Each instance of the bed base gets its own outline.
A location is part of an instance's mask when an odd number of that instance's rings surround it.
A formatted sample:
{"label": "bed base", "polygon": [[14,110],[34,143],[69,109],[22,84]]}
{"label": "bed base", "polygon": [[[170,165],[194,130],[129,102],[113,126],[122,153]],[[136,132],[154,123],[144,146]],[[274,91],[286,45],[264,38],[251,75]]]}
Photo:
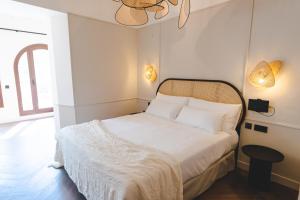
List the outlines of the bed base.
{"label": "bed base", "polygon": [[204,192],[217,180],[223,177],[235,169],[235,155],[234,151],[231,151],[217,161],[213,164],[200,175],[193,178],[185,182],[183,186],[184,194],[184,200],[191,200],[195,198]]}

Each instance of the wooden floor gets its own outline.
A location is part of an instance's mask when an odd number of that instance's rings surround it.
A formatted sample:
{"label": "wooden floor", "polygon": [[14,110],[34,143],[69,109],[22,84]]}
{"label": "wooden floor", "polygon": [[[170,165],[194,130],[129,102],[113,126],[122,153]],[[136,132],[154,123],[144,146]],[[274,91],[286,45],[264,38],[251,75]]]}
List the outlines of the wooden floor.
{"label": "wooden floor", "polygon": [[[56,170],[47,166],[52,160],[55,146],[54,133],[54,122],[52,118],[41,119],[41,120],[22,122],[16,124],[12,124],[8,126],[0,126],[0,200],[84,200],[85,198],[78,192],[76,187],[63,169]],[[211,188],[196,200],[290,200],[297,200],[297,192],[277,184],[273,184],[270,192],[260,192],[248,186],[246,174],[242,172],[234,172],[215,183]]]}

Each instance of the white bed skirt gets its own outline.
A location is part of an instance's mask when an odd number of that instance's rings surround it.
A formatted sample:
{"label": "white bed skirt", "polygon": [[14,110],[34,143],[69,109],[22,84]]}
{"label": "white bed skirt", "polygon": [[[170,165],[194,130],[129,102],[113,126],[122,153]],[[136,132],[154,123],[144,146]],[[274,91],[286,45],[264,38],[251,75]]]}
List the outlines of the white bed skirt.
{"label": "white bed skirt", "polygon": [[87,123],[69,127],[62,129],[57,136],[57,143],[55,161],[62,164],[70,177],[76,185],[79,191],[89,200],[122,200],[126,199],[131,200],[183,200],[183,188],[181,171],[179,163],[167,154],[133,144],[116,137],[116,136],[107,132],[102,128],[101,123],[97,121]]}
{"label": "white bed skirt", "polygon": [[217,180],[223,177],[235,169],[235,155],[234,151],[231,151],[213,164],[208,168],[201,174],[189,180],[184,183],[184,200],[191,200],[195,198],[204,192]]}

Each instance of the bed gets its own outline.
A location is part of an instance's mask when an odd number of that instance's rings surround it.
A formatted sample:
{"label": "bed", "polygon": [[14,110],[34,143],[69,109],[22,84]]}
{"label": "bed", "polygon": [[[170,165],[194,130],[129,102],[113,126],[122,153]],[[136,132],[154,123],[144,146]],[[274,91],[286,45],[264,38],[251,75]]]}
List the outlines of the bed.
{"label": "bed", "polygon": [[87,199],[106,199],[110,200],[129,199],[193,199],[205,191],[218,179],[222,177],[235,168],[240,129],[242,123],[245,117],[245,102],[237,88],[224,81],[184,79],[167,79],[160,84],[156,93],[166,95],[200,99],[212,102],[242,105],[235,131],[218,131],[218,134],[210,134],[207,130],[194,127],[148,113],[142,113],[105,120],[100,122],[96,121],[65,128],[57,137],[57,149],[55,159],[63,165],[71,178],[77,186],[80,192],[84,194]]}

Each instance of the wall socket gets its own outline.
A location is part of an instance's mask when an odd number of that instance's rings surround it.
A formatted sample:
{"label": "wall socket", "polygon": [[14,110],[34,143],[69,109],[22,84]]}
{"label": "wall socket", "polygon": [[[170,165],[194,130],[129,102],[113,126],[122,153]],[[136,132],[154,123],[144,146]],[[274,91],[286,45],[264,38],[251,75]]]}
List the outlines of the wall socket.
{"label": "wall socket", "polygon": [[[268,133],[268,127],[260,125],[254,124],[254,130],[258,132],[267,133]],[[245,129],[247,129],[252,130],[253,126],[253,124],[248,122],[246,122],[245,125]]]}
{"label": "wall socket", "polygon": [[246,122],[245,124],[245,128],[248,129],[252,130],[252,123]]}
{"label": "wall socket", "polygon": [[260,132],[264,133],[268,133],[268,127],[260,125],[255,125],[254,128],[254,130]]}

